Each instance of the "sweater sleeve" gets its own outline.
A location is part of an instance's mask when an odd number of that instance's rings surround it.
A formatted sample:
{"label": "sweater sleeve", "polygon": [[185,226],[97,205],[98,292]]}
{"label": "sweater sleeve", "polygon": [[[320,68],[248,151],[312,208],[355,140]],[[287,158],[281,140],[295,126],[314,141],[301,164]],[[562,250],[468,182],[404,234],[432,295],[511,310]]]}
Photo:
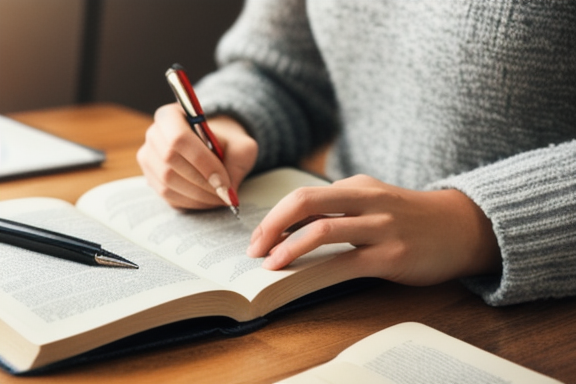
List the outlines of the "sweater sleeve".
{"label": "sweater sleeve", "polygon": [[501,251],[503,267],[501,276],[481,276],[464,279],[464,283],[472,290],[481,295],[489,305],[505,305],[541,299],[576,295],[576,140],[567,143],[531,151],[434,183],[431,188],[452,188],[460,190],[473,200],[485,213],[492,223]]}
{"label": "sweater sleeve", "polygon": [[332,88],[320,54],[314,42],[306,14],[305,0],[248,0],[238,20],[220,41],[217,52],[218,70],[202,79],[197,86],[197,91],[202,102],[205,113],[209,116],[224,114],[237,119],[259,143],[259,151],[255,172],[282,165],[295,165],[304,156],[320,145],[333,137],[337,128],[335,106]]}

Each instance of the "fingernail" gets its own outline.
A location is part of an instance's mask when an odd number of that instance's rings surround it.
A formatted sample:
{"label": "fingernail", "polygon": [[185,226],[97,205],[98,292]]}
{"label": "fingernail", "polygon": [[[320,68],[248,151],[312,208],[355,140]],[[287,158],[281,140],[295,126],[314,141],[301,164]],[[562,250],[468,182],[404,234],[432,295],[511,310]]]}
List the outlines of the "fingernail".
{"label": "fingernail", "polygon": [[277,258],[271,255],[270,256],[266,256],[266,257],[262,263],[262,268],[273,270],[279,269],[278,268],[278,264],[276,261]]}
{"label": "fingernail", "polygon": [[257,253],[257,248],[256,243],[261,234],[260,227],[257,227],[252,234],[250,241],[250,244],[247,249],[246,252],[249,257],[256,258],[262,256]]}
{"label": "fingernail", "polygon": [[233,205],[230,196],[229,192],[229,188],[227,188],[223,185],[222,178],[217,173],[213,173],[208,177],[208,182],[215,190],[220,199],[224,201],[228,206]]}
{"label": "fingernail", "polygon": [[265,255],[258,253],[257,252],[257,248],[255,245],[251,244],[252,245],[249,245],[246,251],[246,253],[249,257],[254,258],[259,258]]}
{"label": "fingernail", "polygon": [[257,242],[257,240],[261,237],[262,233],[262,230],[260,225],[256,227],[256,228],[252,233],[250,240],[250,244],[252,245]]}
{"label": "fingernail", "polygon": [[215,173],[214,173],[210,175],[208,179],[208,183],[215,189],[222,188],[223,186],[222,178],[221,178],[219,174]]}
{"label": "fingernail", "polygon": [[269,254],[264,260],[262,264],[262,267],[266,269],[274,270],[278,269],[279,265],[278,264],[278,260],[282,260],[284,257],[285,251],[281,248],[279,249],[278,250],[276,246],[275,249],[271,250]]}
{"label": "fingernail", "polygon": [[265,258],[261,266],[266,269],[273,270],[274,268],[274,263],[269,260],[271,260],[270,256],[269,256]]}
{"label": "fingernail", "polygon": [[219,197],[227,204],[225,205],[231,206],[233,205],[229,196],[228,190],[227,189],[223,187],[218,187],[220,188],[216,188],[216,192]]}
{"label": "fingernail", "polygon": [[246,253],[249,257],[254,258],[258,257],[254,254],[254,247],[251,245],[250,244],[246,250]]}

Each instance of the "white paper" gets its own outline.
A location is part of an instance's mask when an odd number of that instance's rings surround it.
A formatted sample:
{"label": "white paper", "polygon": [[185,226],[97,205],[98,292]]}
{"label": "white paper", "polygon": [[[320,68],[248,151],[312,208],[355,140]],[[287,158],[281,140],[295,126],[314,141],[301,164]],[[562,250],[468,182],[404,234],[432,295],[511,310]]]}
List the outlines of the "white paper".
{"label": "white paper", "polygon": [[0,116],[0,179],[21,175],[99,163],[104,160],[104,153],[61,138],[31,127],[4,116]]}

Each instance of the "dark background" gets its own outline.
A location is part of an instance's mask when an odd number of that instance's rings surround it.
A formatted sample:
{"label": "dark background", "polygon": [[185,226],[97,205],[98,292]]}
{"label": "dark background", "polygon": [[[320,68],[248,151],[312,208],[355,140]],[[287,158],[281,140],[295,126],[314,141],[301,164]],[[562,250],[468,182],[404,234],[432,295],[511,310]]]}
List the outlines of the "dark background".
{"label": "dark background", "polygon": [[0,114],[88,102],[115,102],[150,114],[160,105],[173,101],[173,96],[164,78],[164,71],[176,61],[185,66],[192,81],[198,80],[201,76],[215,68],[214,51],[218,40],[235,20],[243,5],[241,0],[0,0]]}

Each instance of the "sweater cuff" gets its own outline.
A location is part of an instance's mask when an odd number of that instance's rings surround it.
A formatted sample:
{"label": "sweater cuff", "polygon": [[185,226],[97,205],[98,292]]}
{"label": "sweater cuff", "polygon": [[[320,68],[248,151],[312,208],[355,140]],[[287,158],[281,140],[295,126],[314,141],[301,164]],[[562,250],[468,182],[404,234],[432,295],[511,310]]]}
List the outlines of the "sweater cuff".
{"label": "sweater cuff", "polygon": [[464,283],[473,291],[481,295],[489,305],[505,305],[540,299],[576,295],[576,140],[568,143],[527,152],[429,185],[427,189],[457,189],[465,194],[480,207],[491,221],[501,252],[503,263],[501,276],[480,276],[463,279]]}

